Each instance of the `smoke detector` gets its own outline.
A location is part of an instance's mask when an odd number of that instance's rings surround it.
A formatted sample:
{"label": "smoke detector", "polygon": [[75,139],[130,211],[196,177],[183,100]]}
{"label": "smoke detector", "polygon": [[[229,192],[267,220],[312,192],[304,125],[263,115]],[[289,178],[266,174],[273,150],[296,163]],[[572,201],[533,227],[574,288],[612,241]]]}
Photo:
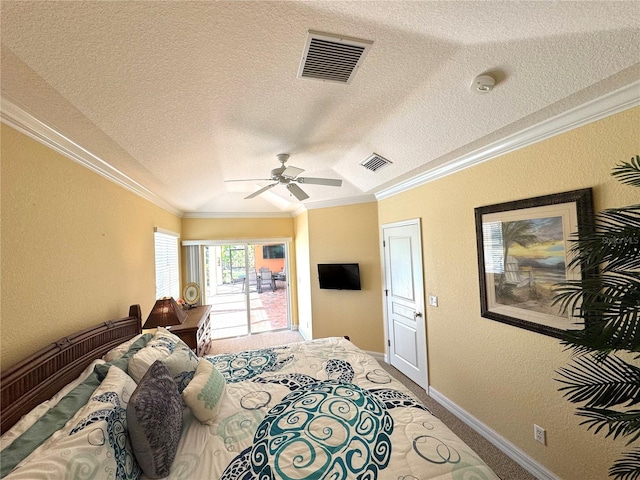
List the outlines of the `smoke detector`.
{"label": "smoke detector", "polygon": [[496,83],[494,78],[490,75],[486,74],[483,74],[476,77],[473,81],[471,86],[471,90],[479,94],[484,94],[488,93],[492,91]]}

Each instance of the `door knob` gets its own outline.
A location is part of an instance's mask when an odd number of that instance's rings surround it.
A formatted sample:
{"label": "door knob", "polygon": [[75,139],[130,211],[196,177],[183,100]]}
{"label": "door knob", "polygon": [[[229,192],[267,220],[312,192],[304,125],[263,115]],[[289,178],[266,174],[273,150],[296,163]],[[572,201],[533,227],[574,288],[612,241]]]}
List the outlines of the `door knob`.
{"label": "door knob", "polygon": [[414,312],[414,318],[422,317],[422,313],[420,312],[416,312],[418,311]]}

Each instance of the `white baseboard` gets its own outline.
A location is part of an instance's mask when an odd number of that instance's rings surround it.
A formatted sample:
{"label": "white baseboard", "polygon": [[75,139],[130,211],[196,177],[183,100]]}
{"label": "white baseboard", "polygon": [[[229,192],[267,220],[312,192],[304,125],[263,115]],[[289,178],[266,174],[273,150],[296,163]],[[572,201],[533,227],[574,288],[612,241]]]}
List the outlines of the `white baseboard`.
{"label": "white baseboard", "polygon": [[298,331],[298,325],[292,325],[291,327],[291,331]]}
{"label": "white baseboard", "polygon": [[433,388],[429,386],[428,395],[481,435],[526,470],[540,480],[560,480],[557,476],[529,456],[517,447],[486,425]]}
{"label": "white baseboard", "polygon": [[298,328],[298,331],[305,341],[310,341],[311,339],[311,333],[306,330],[302,328]]}
{"label": "white baseboard", "polygon": [[382,353],[378,352],[366,351],[366,353],[367,353],[373,357],[374,357],[374,359],[380,363],[381,362],[385,362],[386,364],[386,356]]}

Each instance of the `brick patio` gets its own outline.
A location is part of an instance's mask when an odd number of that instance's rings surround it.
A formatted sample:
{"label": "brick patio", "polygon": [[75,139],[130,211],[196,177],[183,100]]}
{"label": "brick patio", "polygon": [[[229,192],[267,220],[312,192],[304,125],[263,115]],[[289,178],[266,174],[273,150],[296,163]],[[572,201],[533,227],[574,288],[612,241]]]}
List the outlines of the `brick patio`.
{"label": "brick patio", "polygon": [[[211,319],[212,335],[213,339],[226,338],[247,335],[246,298],[239,285],[225,285],[219,286],[215,295],[207,295],[208,303],[212,305]],[[290,328],[287,312],[287,291],[285,282],[278,282],[278,288],[274,291],[265,288],[261,293],[250,291],[251,319],[251,327],[252,333],[256,333]]]}

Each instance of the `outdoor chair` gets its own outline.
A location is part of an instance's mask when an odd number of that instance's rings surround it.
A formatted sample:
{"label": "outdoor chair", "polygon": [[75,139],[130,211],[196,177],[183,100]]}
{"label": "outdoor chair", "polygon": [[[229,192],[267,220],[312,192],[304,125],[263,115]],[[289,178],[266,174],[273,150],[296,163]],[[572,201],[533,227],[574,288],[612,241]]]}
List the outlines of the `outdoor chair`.
{"label": "outdoor chair", "polygon": [[[255,270],[250,270],[249,273],[248,279],[249,289],[250,291],[252,286],[256,287],[259,291],[258,279]],[[243,282],[243,292],[245,291],[245,287],[247,282]]]}
{"label": "outdoor chair", "polygon": [[268,271],[261,271],[260,276],[259,283],[260,281],[259,290],[259,291],[263,291],[262,290],[265,286],[270,288],[273,291],[275,291],[275,281],[273,277],[271,272],[267,270]]}

